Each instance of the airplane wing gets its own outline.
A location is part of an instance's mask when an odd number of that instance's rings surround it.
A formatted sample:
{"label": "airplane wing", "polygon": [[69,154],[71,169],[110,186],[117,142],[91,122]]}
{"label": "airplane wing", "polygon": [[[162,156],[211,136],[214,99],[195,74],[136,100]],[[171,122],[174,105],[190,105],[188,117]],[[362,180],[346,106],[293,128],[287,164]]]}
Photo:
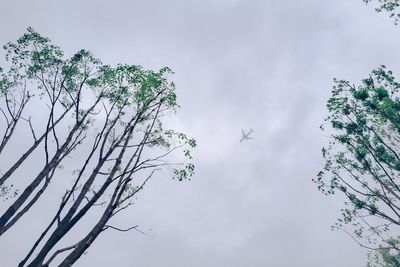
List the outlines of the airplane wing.
{"label": "airplane wing", "polygon": [[245,133],[243,129],[242,130],[242,136],[245,136]]}

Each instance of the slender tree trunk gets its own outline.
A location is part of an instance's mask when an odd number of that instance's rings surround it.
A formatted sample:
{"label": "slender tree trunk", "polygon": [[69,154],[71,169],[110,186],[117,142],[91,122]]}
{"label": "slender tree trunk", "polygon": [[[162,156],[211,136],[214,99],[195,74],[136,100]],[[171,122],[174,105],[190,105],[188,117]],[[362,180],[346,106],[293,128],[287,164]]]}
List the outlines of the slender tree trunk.
{"label": "slender tree trunk", "polygon": [[71,107],[70,107],[59,117],[57,121],[48,128],[46,130],[40,138],[36,140],[33,144],[18,160],[5,174],[0,178],[0,186],[6,182],[10,176],[14,173],[14,171],[18,169],[19,167],[29,156],[45,138],[46,135],[61,121],[68,112],[69,111]]}
{"label": "slender tree trunk", "polygon": [[6,224],[15,214],[18,211],[31,195],[34,191],[48,174],[57,166],[59,162],[58,160],[62,153],[68,143],[65,143],[65,146],[57,152],[53,158],[43,169],[36,177],[25,189],[23,192],[17,199],[3,214],[0,218],[0,237],[4,233],[3,229]]}
{"label": "slender tree trunk", "polygon": [[[97,201],[103,194],[111,183],[114,176],[117,171],[123,157],[125,153],[127,145],[134,128],[131,127],[128,133],[129,138],[126,138],[125,143],[123,148],[120,152],[111,172],[107,180],[100,189],[84,207],[72,218],[72,217],[77,211],[80,204],[84,197],[79,198],[79,202],[75,202],[68,212],[66,216],[61,220],[56,228],[35,258],[27,267],[33,267],[40,266],[43,262],[48,254],[51,250],[58,242],[87,212]],[[89,178],[86,185],[89,185],[89,186],[83,188],[81,192],[83,196],[89,191],[90,185],[92,181],[91,182]],[[96,177],[98,169],[91,174]]]}
{"label": "slender tree trunk", "polygon": [[67,148],[71,141],[73,136],[80,126],[80,124],[74,127],[71,131],[66,140],[60,149],[56,153],[51,160],[42,170],[31,183],[27,186],[23,192],[17,199],[6,211],[0,218],[0,232],[6,224],[15,214],[27,200],[47,175],[59,164],[59,160],[64,152]]}
{"label": "slender tree trunk", "polygon": [[64,260],[59,266],[60,267],[68,267],[73,265],[82,255],[91,245],[93,243],[103,230],[106,224],[112,215],[113,208],[112,206],[108,208],[107,208],[102,217],[95,226],[88,234],[78,245]]}
{"label": "slender tree trunk", "polygon": [[0,233],[4,227],[7,223],[18,211],[31,195],[47,175],[56,167],[57,167],[63,157],[63,153],[68,149],[68,146],[71,142],[75,134],[85,121],[87,117],[90,113],[95,107],[101,99],[101,96],[99,96],[95,103],[89,108],[81,119],[81,120],[76,122],[75,126],[73,127],[63,145],[57,150],[55,154],[51,160],[43,169],[31,183],[27,186],[23,192],[18,198],[6,211],[0,218]]}
{"label": "slender tree trunk", "polygon": [[124,191],[125,191],[126,187],[130,180],[129,178],[125,180],[121,180],[117,186],[114,190],[113,195],[109,203],[102,216],[98,222],[87,235],[83,240],[82,239],[70,254],[69,254],[59,266],[60,267],[67,267],[72,266],[91,245],[105,228],[106,224],[112,216],[114,211],[118,205]]}
{"label": "slender tree trunk", "polygon": [[10,228],[27,212],[33,205],[43,193],[46,189],[51,179],[52,178],[46,178],[44,185],[42,187],[36,194],[29,203],[8,222],[4,227],[0,228],[0,236],[4,233]]}

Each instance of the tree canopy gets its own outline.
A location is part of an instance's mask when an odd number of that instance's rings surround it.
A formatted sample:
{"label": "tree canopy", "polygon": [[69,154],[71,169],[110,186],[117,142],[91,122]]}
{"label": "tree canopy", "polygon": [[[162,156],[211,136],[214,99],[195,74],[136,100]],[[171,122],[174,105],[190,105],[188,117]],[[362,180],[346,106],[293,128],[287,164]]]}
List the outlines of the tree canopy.
{"label": "tree canopy", "polygon": [[392,72],[382,66],[375,70],[357,86],[345,80],[336,80],[332,91],[332,95],[327,104],[329,115],[326,120],[330,124],[322,126],[323,130],[329,129],[331,140],[328,147],[321,149],[325,160],[325,166],[314,181],[318,184],[318,189],[327,195],[332,195],[338,192],[342,193],[345,199],[342,215],[334,227],[340,229],[352,229],[354,237],[364,246],[374,248],[385,248],[390,250],[399,251],[400,247],[392,233],[400,226],[400,128],[400,84],[396,80]]}
{"label": "tree canopy", "polygon": [[[382,66],[374,70],[357,86],[348,81],[335,79],[331,97],[328,101],[327,106],[329,115],[320,129],[329,131],[331,140],[328,147],[322,149],[325,165],[324,169],[318,173],[317,178],[312,180],[318,184],[318,189],[327,195],[333,195],[341,191],[344,202],[344,207],[341,211],[342,215],[335,224],[332,229],[341,229],[348,233],[362,246],[370,249],[368,266],[382,266],[389,267],[400,266],[400,243],[398,233],[400,222],[400,184],[399,180],[400,168],[400,100],[399,96],[400,84],[395,78],[393,72]],[[376,12],[387,12],[397,25],[400,18],[400,0],[362,0],[367,4],[374,4]]]}
{"label": "tree canopy", "polygon": [[[155,174],[161,171],[181,181],[190,179],[194,172],[191,151],[196,145],[196,141],[182,133],[164,127],[164,120],[177,111],[175,86],[168,77],[172,72],[167,66],[158,71],[146,70],[137,65],[120,64],[114,67],[104,64],[87,50],[80,50],[69,58],[64,57],[64,52],[47,38],[28,27],[27,32],[15,42],[4,45],[7,65],[0,69],[0,83],[2,123],[1,128],[3,134],[0,144],[0,157],[17,153],[13,147],[21,139],[20,145],[32,140],[16,158],[14,162],[0,166],[3,171],[0,176],[0,192],[9,207],[0,211],[0,236],[11,231],[13,226],[24,216],[29,216],[29,212],[40,198],[60,199],[54,214],[48,214],[48,224],[43,226],[42,235],[32,239],[32,247],[18,266],[47,266],[55,261],[62,266],[72,266],[104,230],[128,231],[138,226],[122,229],[109,223],[110,219],[131,206],[136,195]],[[92,227],[74,243],[66,247],[57,247],[67,234],[79,227],[90,210],[99,216],[90,219]],[[49,195],[48,186],[51,182],[65,185],[65,178],[73,185],[66,187],[63,195]],[[34,160],[39,171],[26,169],[27,163]],[[25,130],[26,137],[15,133],[18,127]],[[181,156],[177,155],[176,151],[181,151]]]}

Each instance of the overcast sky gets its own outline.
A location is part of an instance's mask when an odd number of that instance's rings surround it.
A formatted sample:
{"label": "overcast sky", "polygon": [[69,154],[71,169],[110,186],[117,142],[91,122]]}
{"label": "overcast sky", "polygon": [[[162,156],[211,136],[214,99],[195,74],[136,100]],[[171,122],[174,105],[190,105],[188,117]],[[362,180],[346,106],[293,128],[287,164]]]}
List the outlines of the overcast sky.
{"label": "overcast sky", "polygon": [[[198,139],[198,148],[195,153],[197,173],[190,182],[179,183],[166,177],[155,180],[141,193],[135,206],[114,222],[119,226],[139,225],[149,234],[105,232],[75,266],[208,267],[283,267],[287,266],[310,267],[365,266],[367,253],[342,232],[331,232],[330,227],[338,216],[341,203],[320,194],[311,180],[322,167],[321,148],[327,140],[318,128],[326,115],[325,106],[334,77],[348,79],[356,84],[374,68],[383,63],[400,76],[400,54],[396,53],[400,43],[400,30],[383,14],[376,14],[371,6],[366,6],[359,0],[318,1],[314,0],[246,1],[242,0],[172,0],[56,1],[0,0],[0,44],[15,40],[30,26],[63,48],[69,55],[82,48],[90,50],[106,64],[129,63],[156,70],[166,65],[173,69],[180,109],[174,122],[175,127]],[[33,224],[40,224],[49,220],[31,213],[14,231],[7,234],[0,242],[1,266],[13,266],[25,253],[31,241],[24,242],[24,236]],[[246,129],[254,128],[255,140],[239,143],[242,128]]]}

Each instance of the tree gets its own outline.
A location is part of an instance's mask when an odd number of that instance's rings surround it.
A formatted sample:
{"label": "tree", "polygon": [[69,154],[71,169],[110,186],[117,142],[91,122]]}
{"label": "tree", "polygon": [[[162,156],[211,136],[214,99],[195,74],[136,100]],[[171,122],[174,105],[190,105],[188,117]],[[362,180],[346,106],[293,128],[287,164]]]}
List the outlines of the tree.
{"label": "tree", "polygon": [[[9,43],[5,46],[7,59],[9,63],[7,71],[2,70],[0,87],[5,107],[1,109],[5,122],[4,136],[0,148],[6,147],[13,135],[19,121],[24,121],[34,141],[0,178],[0,184],[5,195],[10,191],[15,171],[24,168],[24,164],[33,153],[43,149],[41,170],[30,179],[26,178],[27,184],[0,217],[0,236],[7,231],[24,216],[43,194],[51,181],[68,177],[62,163],[69,164],[69,157],[80,157],[81,166],[76,166],[72,186],[66,189],[55,214],[49,219],[49,223],[34,243],[24,259],[20,262],[19,266],[47,266],[55,260],[62,266],[72,266],[104,230],[127,231],[138,227],[134,226],[127,229],[121,229],[109,223],[110,219],[133,204],[134,197],[158,171],[165,170],[180,181],[190,179],[194,171],[194,166],[191,162],[191,151],[196,145],[195,140],[173,130],[164,129],[163,118],[177,110],[176,96],[174,84],[168,80],[169,68],[164,68],[156,72],[134,65],[118,65],[114,67],[103,64],[88,51],[82,50],[73,55],[70,59],[65,59],[62,50],[29,27],[27,32],[14,43]],[[87,234],[70,246],[57,248],[58,243],[73,229],[77,229],[89,211],[97,212],[98,217]],[[35,127],[34,123],[34,113],[27,118],[25,114],[33,109],[37,110],[39,106],[47,108],[47,122]],[[176,160],[170,158],[178,149],[184,154]]]}
{"label": "tree", "polygon": [[[328,148],[323,148],[322,153],[325,160],[324,170],[320,172],[314,180],[318,185],[318,189],[327,195],[331,195],[341,191],[345,197],[342,215],[332,229],[342,229],[363,247],[370,249],[368,266],[384,266],[389,267],[400,266],[400,238],[394,234],[400,223],[400,185],[399,181],[400,161],[400,135],[400,108],[399,89],[400,85],[395,79],[391,71],[386,70],[384,65],[370,73],[368,78],[364,79],[359,86],[351,85],[349,81],[341,80],[336,80],[332,91],[332,95],[327,104],[329,115],[325,121],[330,122],[331,138]],[[387,12],[397,25],[400,18],[400,0],[362,0],[367,4],[376,2],[375,8],[376,12]],[[348,226],[352,226],[353,234],[347,231]],[[320,128],[324,130],[325,124]]]}
{"label": "tree", "polygon": [[[330,134],[331,140],[328,147],[322,149],[323,156],[326,162],[324,169],[320,172],[315,180],[320,191],[327,195],[333,195],[340,191],[344,197],[344,207],[342,211],[342,216],[333,228],[346,230],[362,246],[383,251],[400,252],[400,244],[393,235],[391,230],[397,230],[400,225],[400,102],[399,94],[400,86],[391,72],[383,66],[373,71],[358,87],[345,80],[336,80],[332,91],[332,95],[327,104],[329,115],[326,120],[330,125]],[[347,229],[352,227],[352,235]],[[323,131],[326,126],[322,126]]]}

